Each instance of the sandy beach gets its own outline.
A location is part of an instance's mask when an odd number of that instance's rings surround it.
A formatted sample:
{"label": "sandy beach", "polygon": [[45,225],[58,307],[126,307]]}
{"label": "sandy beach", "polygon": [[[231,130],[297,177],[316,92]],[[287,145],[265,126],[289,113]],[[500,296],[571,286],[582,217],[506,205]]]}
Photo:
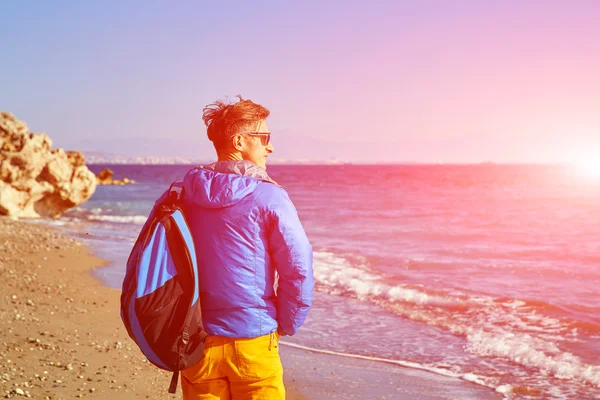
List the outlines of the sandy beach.
{"label": "sandy beach", "polygon": [[[72,398],[119,399],[170,399],[182,397],[166,393],[171,374],[149,364],[128,336],[119,317],[119,291],[102,286],[90,273],[92,269],[104,266],[106,262],[93,256],[91,250],[59,230],[45,226],[0,218],[0,395],[7,398],[64,399]],[[424,372],[362,360],[353,360],[310,352],[283,345],[281,351],[289,399],[457,399],[496,399],[502,397],[489,389],[465,382]]]}

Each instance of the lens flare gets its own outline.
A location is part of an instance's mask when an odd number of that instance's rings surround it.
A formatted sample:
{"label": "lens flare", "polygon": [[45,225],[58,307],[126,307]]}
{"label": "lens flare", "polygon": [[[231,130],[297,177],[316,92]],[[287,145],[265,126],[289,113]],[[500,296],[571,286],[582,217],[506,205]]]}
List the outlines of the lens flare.
{"label": "lens flare", "polygon": [[580,161],[576,163],[576,167],[580,174],[586,177],[593,178],[600,178],[600,153],[594,157],[589,157]]}

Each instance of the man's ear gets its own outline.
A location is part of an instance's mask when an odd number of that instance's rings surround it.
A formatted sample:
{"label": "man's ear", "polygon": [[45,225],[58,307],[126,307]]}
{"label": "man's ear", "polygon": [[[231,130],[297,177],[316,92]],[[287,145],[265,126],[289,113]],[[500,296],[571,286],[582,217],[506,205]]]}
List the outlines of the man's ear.
{"label": "man's ear", "polygon": [[242,151],[243,149],[242,143],[242,139],[241,135],[235,135],[232,139],[232,144],[234,148],[238,151]]}

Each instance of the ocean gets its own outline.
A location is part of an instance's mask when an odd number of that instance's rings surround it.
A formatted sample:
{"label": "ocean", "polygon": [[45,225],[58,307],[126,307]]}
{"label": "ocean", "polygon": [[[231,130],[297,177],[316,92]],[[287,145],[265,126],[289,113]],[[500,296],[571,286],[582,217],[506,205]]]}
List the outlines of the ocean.
{"label": "ocean", "polygon": [[[296,346],[385,360],[392,363],[455,377],[498,390],[510,399],[600,399],[600,179],[586,178],[565,166],[505,165],[483,164],[479,165],[386,165],[270,166],[267,172],[289,192],[314,249],[316,288],[314,306],[299,334],[284,341]],[[129,251],[154,202],[172,181],[181,179],[192,166],[178,165],[109,165],[117,178],[129,177],[138,183],[126,186],[99,186],[91,199],[53,223],[83,238],[99,257],[112,261],[108,267],[96,270],[94,275],[108,286],[120,288]],[[107,166],[90,165],[95,173]]]}

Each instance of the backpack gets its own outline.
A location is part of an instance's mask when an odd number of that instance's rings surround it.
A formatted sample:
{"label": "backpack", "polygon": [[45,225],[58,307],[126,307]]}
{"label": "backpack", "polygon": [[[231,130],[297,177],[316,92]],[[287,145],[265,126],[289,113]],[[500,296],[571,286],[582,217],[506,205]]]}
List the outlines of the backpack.
{"label": "backpack", "polygon": [[157,200],[133,247],[127,262],[121,297],[121,318],[129,334],[150,362],[160,368],[173,372],[168,393],[175,393],[178,382],[179,372],[196,364],[202,357],[205,339],[207,335],[203,328],[199,290],[196,254],[193,239],[185,218],[182,182],[174,182],[163,196]]}

